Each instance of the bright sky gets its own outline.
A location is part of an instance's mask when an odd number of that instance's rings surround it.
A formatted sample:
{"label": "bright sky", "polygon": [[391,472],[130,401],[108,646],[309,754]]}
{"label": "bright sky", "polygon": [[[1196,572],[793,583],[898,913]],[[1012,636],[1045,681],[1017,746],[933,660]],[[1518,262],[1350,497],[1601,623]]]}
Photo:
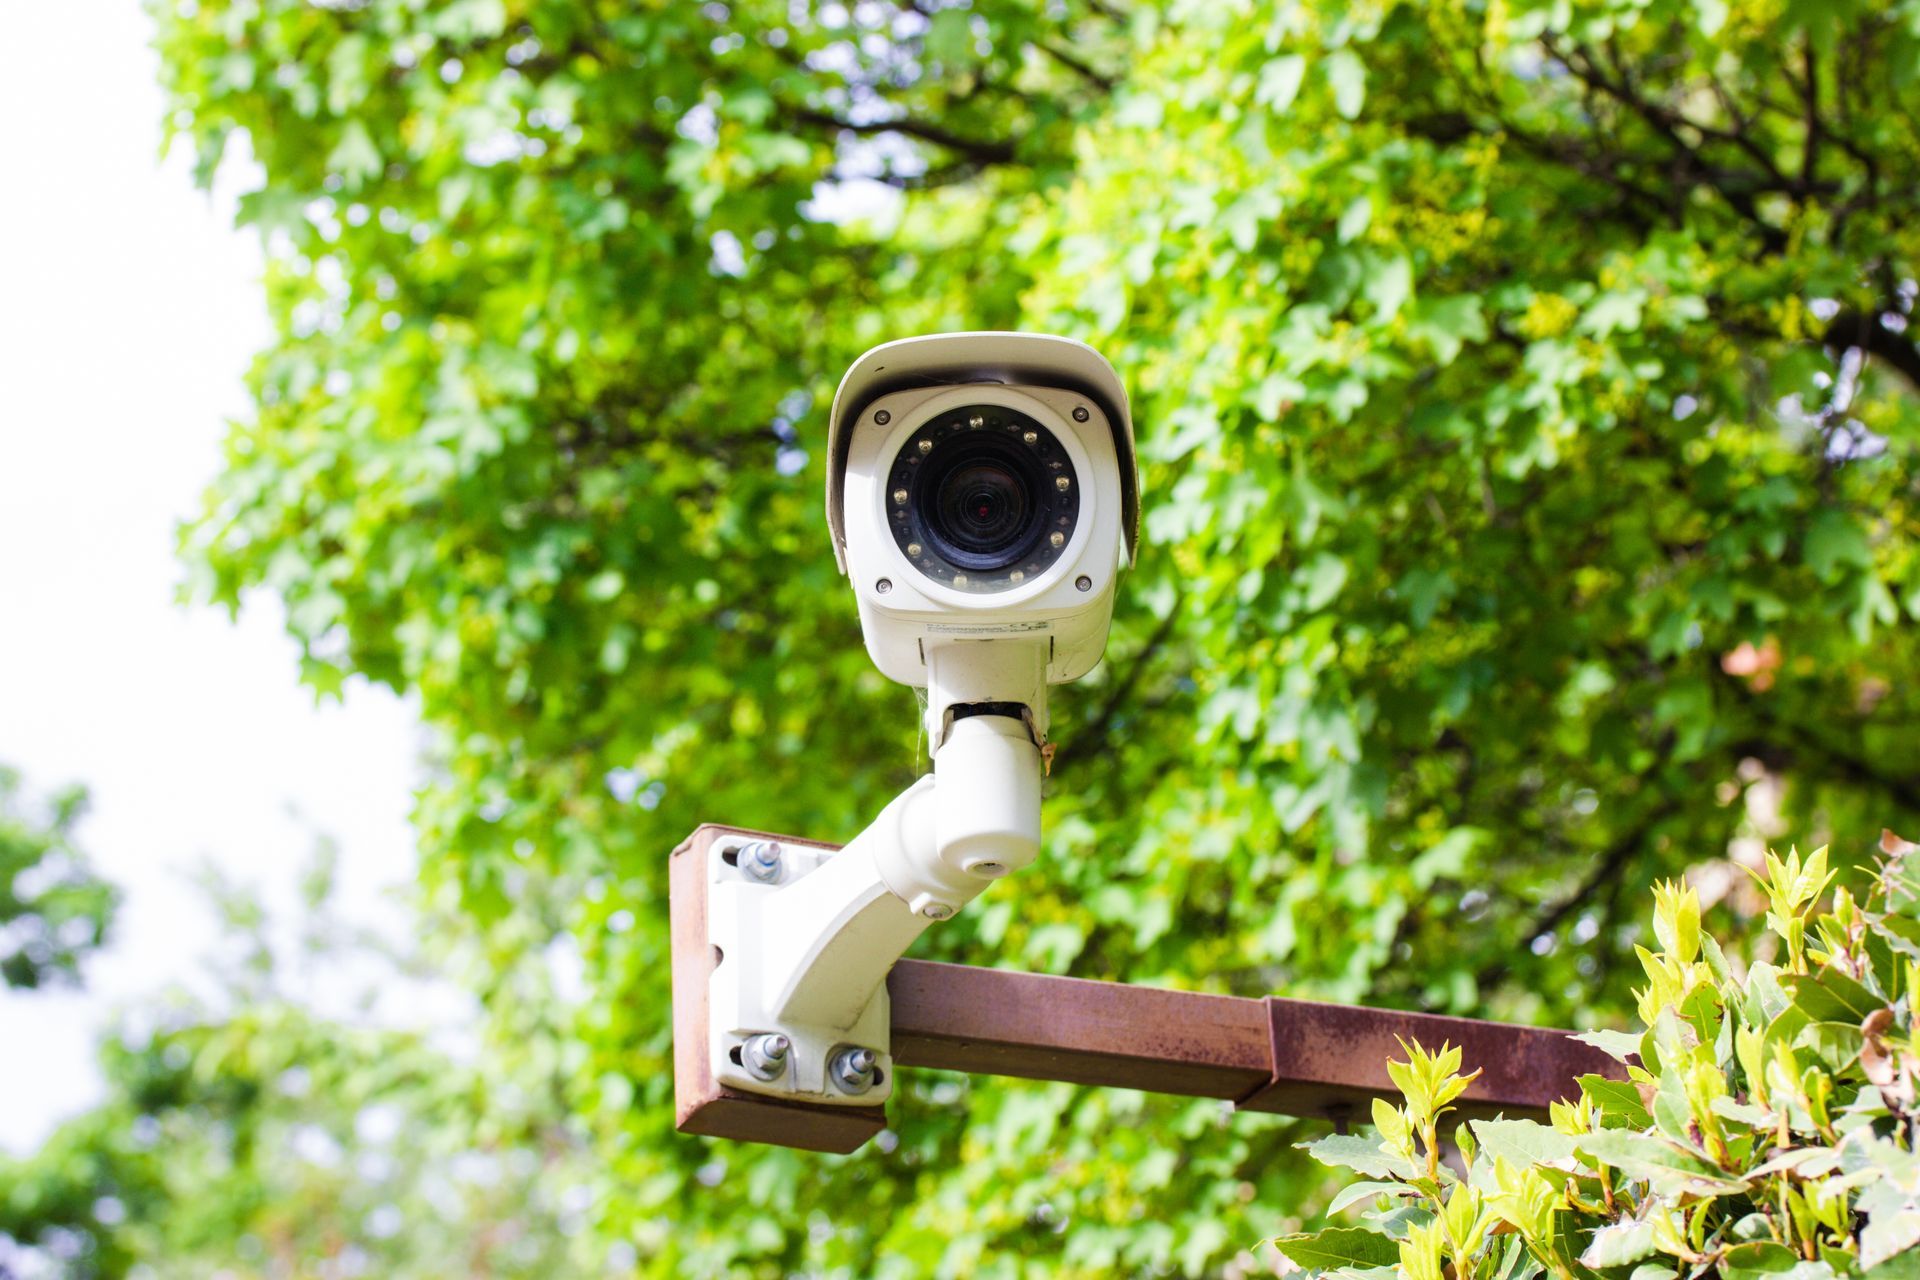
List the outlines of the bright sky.
{"label": "bright sky", "polygon": [[81,781],[95,796],[80,842],[127,895],[114,948],[88,968],[86,992],[0,996],[0,1146],[20,1153],[101,1094],[92,1046],[115,1012],[192,973],[212,927],[184,871],[209,860],[285,903],[319,829],[342,845],[343,906],[358,919],[393,921],[393,887],[411,880],[414,858],[407,820],[420,736],[413,710],[385,692],[354,687],[343,703],[318,707],[296,681],[296,654],[269,599],[253,601],[235,626],[218,611],[177,606],[173,532],[217,467],[225,419],[245,412],[244,369],[269,335],[258,279],[261,257],[251,234],[232,229],[235,172],[211,200],[191,187],[184,153],[158,160],[161,101],[139,0],[0,0],[0,25],[16,53],[0,83],[7,179],[0,201],[0,760],[22,768],[33,791]]}

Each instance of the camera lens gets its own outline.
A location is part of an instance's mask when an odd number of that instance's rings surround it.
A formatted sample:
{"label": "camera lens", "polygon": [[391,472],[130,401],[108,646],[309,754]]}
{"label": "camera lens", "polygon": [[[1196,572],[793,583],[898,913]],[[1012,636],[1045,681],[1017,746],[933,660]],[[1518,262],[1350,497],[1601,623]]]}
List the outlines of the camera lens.
{"label": "camera lens", "polygon": [[889,473],[886,494],[890,525],[898,546],[918,570],[948,586],[971,593],[1004,591],[1038,578],[1059,559],[1078,520],[1079,494],[1072,462],[1054,434],[1030,416],[1004,405],[969,405],[937,415],[916,427],[901,445]]}
{"label": "camera lens", "polygon": [[1043,465],[1018,439],[1003,430],[962,428],[938,442],[917,470],[910,503],[930,542],[947,562],[974,575],[996,573],[1018,564],[1040,538],[1047,479]]}
{"label": "camera lens", "polygon": [[1000,460],[963,461],[940,479],[929,521],[936,535],[964,551],[989,559],[1024,550],[1023,535],[1030,533],[1030,514],[1036,504],[1029,486]]}

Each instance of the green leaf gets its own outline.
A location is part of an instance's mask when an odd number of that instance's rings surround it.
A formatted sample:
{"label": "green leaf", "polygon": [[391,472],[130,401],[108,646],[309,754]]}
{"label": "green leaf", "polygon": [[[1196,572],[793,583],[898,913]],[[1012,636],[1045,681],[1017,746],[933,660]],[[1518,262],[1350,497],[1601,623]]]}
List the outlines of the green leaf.
{"label": "green leaf", "polygon": [[1866,1216],[1866,1225],[1860,1235],[1860,1266],[1869,1271],[1920,1246],[1920,1207],[1913,1195],[1900,1191],[1890,1182],[1879,1182],[1868,1187],[1859,1198],[1858,1207]]}
{"label": "green leaf", "polygon": [[1642,1048],[1642,1034],[1610,1030],[1598,1030],[1574,1034],[1574,1039],[1600,1049],[1623,1064],[1638,1059]]}
{"label": "green leaf", "polygon": [[1794,1251],[1772,1241],[1758,1241],[1734,1246],[1725,1251],[1720,1260],[1720,1271],[1729,1280],[1743,1280],[1747,1277],[1772,1276],[1794,1269],[1802,1261]]}
{"label": "green leaf", "polygon": [[1474,850],[1487,840],[1487,831],[1474,827],[1458,827],[1446,833],[1432,846],[1413,859],[1409,871],[1413,884],[1420,890],[1430,889],[1437,880],[1458,878],[1465,874]]}
{"label": "green leaf", "polygon": [[359,119],[352,119],[343,128],[339,139],[326,158],[327,167],[344,177],[349,189],[356,189],[382,172],[384,165],[381,155],[365,125]]}
{"label": "green leaf", "polygon": [[1350,1168],[1370,1178],[1381,1179],[1397,1177],[1411,1180],[1419,1175],[1412,1164],[1381,1149],[1377,1141],[1357,1135],[1333,1135],[1299,1145],[1320,1162],[1327,1165]]}
{"label": "green leaf", "polygon": [[[1910,1249],[1890,1257],[1860,1274],[1875,1280],[1920,1280],[1920,1250]],[[1836,1272],[1830,1267],[1826,1273],[1832,1276]],[[1808,1280],[1822,1280],[1822,1277],[1808,1277]],[[1839,1274],[1853,1274],[1851,1269]],[[1792,1280],[1801,1280],[1798,1276]]]}
{"label": "green leaf", "polygon": [[1329,1215],[1337,1213],[1355,1203],[1374,1199],[1380,1196],[1404,1197],[1417,1194],[1414,1189],[1402,1183],[1387,1181],[1362,1181],[1345,1187],[1329,1204],[1326,1211]]}
{"label": "green leaf", "polygon": [[1845,1071],[1859,1055],[1864,1038],[1860,1027],[1852,1023],[1836,1022],[1813,1022],[1803,1028],[1794,1041],[1796,1047],[1811,1049],[1824,1065],[1831,1071],[1837,1073]]}
{"label": "green leaf", "polygon": [[1415,306],[1408,328],[1411,337],[1428,345],[1441,366],[1451,364],[1459,355],[1465,344],[1485,341],[1489,333],[1480,296],[1471,293],[1451,296],[1422,297]]}
{"label": "green leaf", "polygon": [[1337,236],[1341,243],[1351,242],[1364,233],[1372,219],[1373,203],[1371,196],[1361,195],[1350,202],[1338,221]]}
{"label": "green leaf", "polygon": [[1421,566],[1411,570],[1397,583],[1396,591],[1407,601],[1410,622],[1417,629],[1424,629],[1431,621],[1441,605],[1454,596],[1456,585],[1452,575],[1444,569]]}
{"label": "green leaf", "polygon": [[923,48],[930,59],[951,66],[966,66],[978,61],[975,52],[975,39],[971,26],[973,16],[970,10],[962,8],[940,9],[933,14],[923,40]]}
{"label": "green leaf", "polygon": [[1649,1219],[1629,1219],[1600,1228],[1594,1232],[1590,1243],[1580,1256],[1580,1262],[1586,1266],[1596,1268],[1620,1266],[1639,1261],[1655,1253],[1655,1223]]}
{"label": "green leaf", "polygon": [[1370,265],[1363,289],[1365,295],[1376,309],[1376,323],[1384,323],[1395,316],[1412,293],[1413,277],[1411,261],[1404,255],[1395,255],[1382,261],[1374,261]]}
{"label": "green leaf", "polygon": [[503,0],[451,0],[438,6],[430,21],[433,30],[450,41],[461,42],[500,34],[506,23],[506,6]]}
{"label": "green leaf", "polygon": [[1643,313],[1644,295],[1637,292],[1615,292],[1602,295],[1587,311],[1581,320],[1581,331],[1597,337],[1605,337],[1618,331],[1631,332],[1640,329]]}
{"label": "green leaf", "polygon": [[1259,88],[1254,99],[1277,115],[1285,114],[1292,105],[1302,84],[1306,68],[1306,59],[1296,53],[1273,58],[1262,67]]}
{"label": "green leaf", "polygon": [[1864,570],[1872,567],[1872,556],[1865,532],[1852,517],[1840,511],[1826,510],[1815,516],[1808,527],[1803,546],[1803,552],[1807,565],[1822,579],[1832,583],[1849,567]]}
{"label": "green leaf", "polygon": [[1484,1159],[1490,1162],[1502,1158],[1519,1170],[1535,1164],[1554,1164],[1569,1161],[1575,1156],[1575,1139],[1548,1126],[1530,1120],[1479,1120],[1471,1122],[1471,1129],[1480,1143]]}
{"label": "green leaf", "polygon": [[1707,963],[1715,981],[1723,986],[1727,985],[1731,979],[1731,970],[1717,941],[1709,934],[1702,933],[1700,940],[1702,949],[1702,959]]}
{"label": "green leaf", "polygon": [[1610,1129],[1577,1138],[1578,1149],[1591,1158],[1635,1177],[1648,1179],[1660,1191],[1706,1197],[1731,1194],[1744,1190],[1747,1184],[1717,1168],[1670,1141],[1644,1133]]}
{"label": "green leaf", "polygon": [[[1907,925],[1919,927],[1911,918],[1920,914],[1920,855],[1910,850],[1889,857],[1883,882],[1887,890],[1887,906],[1895,918],[1906,917]],[[1912,933],[1903,933],[1902,937],[1912,937]]]}
{"label": "green leaf", "polygon": [[1316,555],[1305,564],[1296,576],[1304,589],[1303,607],[1310,611],[1323,609],[1333,602],[1346,584],[1349,574],[1349,568],[1345,561],[1331,553],[1324,552]]}
{"label": "green leaf", "polygon": [[1344,118],[1353,119],[1359,115],[1364,105],[1366,93],[1366,69],[1358,56],[1348,49],[1340,48],[1328,54],[1322,64],[1324,73],[1333,92],[1336,109]]}
{"label": "green leaf", "polygon": [[1859,982],[1833,966],[1826,966],[1813,975],[1787,975],[1780,979],[1783,988],[1791,994],[1794,1003],[1814,1022],[1843,1021],[1858,1024],[1888,1003]]}
{"label": "green leaf", "polygon": [[1755,1104],[1737,1102],[1730,1098],[1722,1097],[1713,1100],[1711,1107],[1714,1114],[1755,1129],[1771,1128],[1776,1119],[1774,1113],[1768,1109]]}
{"label": "green leaf", "polygon": [[1295,1264],[1311,1272],[1323,1271],[1341,1267],[1391,1267],[1399,1262],[1399,1245],[1385,1235],[1368,1229],[1340,1227],[1317,1232],[1281,1236],[1271,1241],[1274,1247]]}
{"label": "green leaf", "polygon": [[1648,1128],[1652,1123],[1652,1118],[1645,1106],[1636,1087],[1631,1083],[1590,1074],[1579,1077],[1578,1082],[1583,1093],[1602,1109],[1609,1127],[1618,1125],[1639,1129]]}

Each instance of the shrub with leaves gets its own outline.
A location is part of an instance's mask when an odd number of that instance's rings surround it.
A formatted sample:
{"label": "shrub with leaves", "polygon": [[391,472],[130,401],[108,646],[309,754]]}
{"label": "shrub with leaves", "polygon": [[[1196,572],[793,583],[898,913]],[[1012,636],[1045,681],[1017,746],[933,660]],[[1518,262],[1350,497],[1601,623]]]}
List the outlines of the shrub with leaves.
{"label": "shrub with leaves", "polygon": [[1364,1224],[1282,1237],[1276,1246],[1308,1273],[1345,1275],[1394,1268],[1416,1280],[1519,1280],[1538,1275],[1703,1276],[1906,1276],[1920,1269],[1920,1160],[1915,1154],[1917,1052],[1912,1005],[1920,968],[1920,853],[1897,844],[1862,898],[1837,887],[1824,912],[1818,907],[1832,880],[1827,851],[1766,858],[1767,928],[1779,938],[1774,957],[1738,971],[1701,927],[1701,903],[1694,889],[1665,883],[1656,890],[1656,952],[1639,951],[1648,984],[1637,993],[1644,1033],[1598,1032],[1583,1037],[1622,1061],[1626,1080],[1582,1076],[1576,1101],[1555,1103],[1549,1124],[1500,1118],[1458,1125],[1449,1151],[1441,1124],[1478,1073],[1462,1075],[1460,1050],[1403,1044],[1408,1060],[1389,1064],[1404,1105],[1375,1100],[1376,1138],[1340,1135],[1309,1144],[1316,1158],[1366,1176],[1335,1199],[1333,1211],[1373,1199]]}
{"label": "shrub with leaves", "polygon": [[72,785],[42,800],[28,795],[19,770],[0,763],[0,990],[39,988],[76,979],[83,959],[105,942],[117,904],[118,892],[91,872],[86,856],[74,843],[73,831],[89,803],[85,788]]}

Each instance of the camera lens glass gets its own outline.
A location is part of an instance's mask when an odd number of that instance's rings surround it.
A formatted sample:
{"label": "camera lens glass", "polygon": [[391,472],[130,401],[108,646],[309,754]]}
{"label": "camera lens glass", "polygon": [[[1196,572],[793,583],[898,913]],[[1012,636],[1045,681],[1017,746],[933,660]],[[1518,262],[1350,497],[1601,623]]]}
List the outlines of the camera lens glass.
{"label": "camera lens glass", "polygon": [[1058,438],[1031,416],[1001,405],[970,405],[938,414],[916,428],[903,444],[890,471],[886,500],[896,544],[918,569],[944,584],[973,594],[1009,590],[1038,577],[1060,558],[1076,527],[1080,504],[1078,476]]}
{"label": "camera lens glass", "polygon": [[983,561],[1018,556],[1030,539],[1032,516],[1037,507],[1038,494],[1030,476],[1017,475],[1012,467],[997,458],[974,457],[955,460],[957,464],[937,481],[931,510],[927,513],[931,527],[941,540]]}

